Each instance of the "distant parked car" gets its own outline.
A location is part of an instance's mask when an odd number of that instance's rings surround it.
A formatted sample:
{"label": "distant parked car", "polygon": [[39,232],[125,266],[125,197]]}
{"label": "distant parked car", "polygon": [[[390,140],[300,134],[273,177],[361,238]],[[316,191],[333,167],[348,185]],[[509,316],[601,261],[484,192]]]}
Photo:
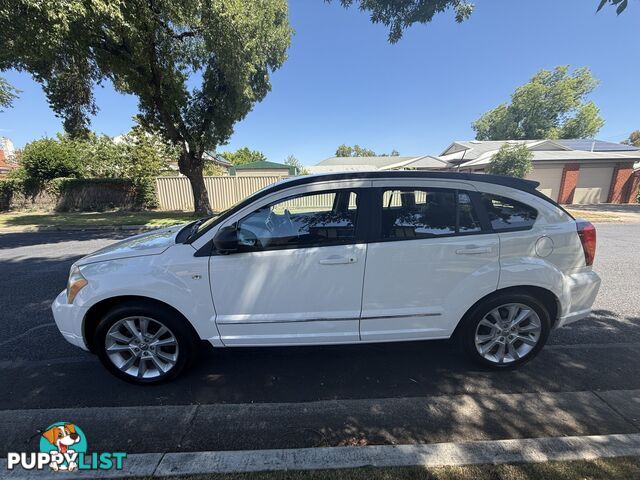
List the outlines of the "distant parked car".
{"label": "distant parked car", "polygon": [[160,230],[123,240],[77,261],[71,268],[67,289],[56,298],[52,308],[58,328],[69,342],[95,353],[109,370],[120,378],[139,383],[154,383],[175,377],[190,363],[198,340],[207,340],[215,347],[342,344],[456,338],[470,357],[483,365],[499,369],[518,366],[534,357],[544,345],[551,330],[588,316],[601,281],[592,268],[596,245],[595,229],[589,222],[573,219],[566,211],[536,190],[537,182],[478,174],[398,172],[370,172],[297,177],[265,188],[220,215],[182,226]]}

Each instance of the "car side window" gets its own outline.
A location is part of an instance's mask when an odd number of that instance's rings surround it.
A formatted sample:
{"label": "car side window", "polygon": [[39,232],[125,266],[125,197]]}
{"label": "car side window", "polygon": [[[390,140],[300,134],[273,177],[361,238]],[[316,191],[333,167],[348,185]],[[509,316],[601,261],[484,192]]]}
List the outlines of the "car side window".
{"label": "car side window", "polygon": [[481,201],[486,211],[493,229],[497,231],[515,229],[524,229],[531,228],[535,222],[538,214],[537,210],[520,202],[507,198],[482,192],[481,197]]}
{"label": "car side window", "polygon": [[481,232],[481,226],[468,193],[451,190],[431,189],[415,189],[391,189],[383,191],[382,200],[381,233],[382,239],[402,239],[429,238],[460,233]]}
{"label": "car side window", "polygon": [[304,194],[288,198],[263,207],[250,214],[238,223],[238,241],[241,251],[263,250],[285,248],[299,248],[340,244],[354,242],[357,222],[357,193],[348,189],[328,192]]}

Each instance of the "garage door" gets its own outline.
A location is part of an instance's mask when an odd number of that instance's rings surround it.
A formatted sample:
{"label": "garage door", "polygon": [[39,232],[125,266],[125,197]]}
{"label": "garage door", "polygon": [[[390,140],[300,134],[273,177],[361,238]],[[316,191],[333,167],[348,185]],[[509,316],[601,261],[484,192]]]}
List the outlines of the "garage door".
{"label": "garage door", "polygon": [[561,182],[563,167],[561,166],[545,167],[538,167],[536,166],[530,174],[526,178],[540,183],[538,190],[555,201],[557,201]]}
{"label": "garage door", "polygon": [[578,180],[573,199],[573,203],[580,204],[593,204],[607,202],[614,167],[589,167],[581,166],[579,174]]}

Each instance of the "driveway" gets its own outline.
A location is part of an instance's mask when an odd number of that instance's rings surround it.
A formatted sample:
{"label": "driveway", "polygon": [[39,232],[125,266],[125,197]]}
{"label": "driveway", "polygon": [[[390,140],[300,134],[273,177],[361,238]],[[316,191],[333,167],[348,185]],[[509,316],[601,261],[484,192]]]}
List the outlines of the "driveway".
{"label": "driveway", "polygon": [[[373,443],[402,443],[640,432],[640,297],[636,280],[640,277],[640,224],[603,224],[598,226],[598,250],[594,267],[604,282],[591,317],[554,332],[549,344],[536,360],[513,372],[489,372],[468,364],[448,342],[426,342],[330,347],[243,349],[216,350],[203,348],[193,369],[173,383],[147,388],[126,384],[109,375],[93,356],[67,344],[58,333],[49,310],[49,303],[64,286],[70,265],[76,258],[122,237],[112,233],[63,232],[7,234],[0,237],[0,317],[0,383],[5,391],[0,397],[0,439],[0,457],[11,442],[33,443],[33,431],[66,417],[94,433],[95,443],[110,448],[122,444],[129,452],[226,449],[268,448]],[[107,427],[125,416],[130,428],[117,434]],[[167,424],[180,435],[166,437]],[[20,428],[26,436],[17,438]]]}

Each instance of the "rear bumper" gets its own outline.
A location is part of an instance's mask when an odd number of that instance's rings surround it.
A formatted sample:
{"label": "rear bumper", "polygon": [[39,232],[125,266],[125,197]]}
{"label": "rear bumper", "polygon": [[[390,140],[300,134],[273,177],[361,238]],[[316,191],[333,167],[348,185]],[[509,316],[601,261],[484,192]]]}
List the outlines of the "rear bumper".
{"label": "rear bumper", "polygon": [[593,271],[587,271],[566,275],[563,290],[562,312],[555,326],[559,328],[589,316],[591,312],[591,308],[594,302],[600,287],[601,281],[600,277]]}
{"label": "rear bumper", "polygon": [[56,298],[52,304],[52,310],[56,325],[63,336],[68,342],[85,350],[88,350],[83,337],[82,330],[82,320],[84,317],[84,311],[76,305],[67,303],[66,290],[63,290]]}

